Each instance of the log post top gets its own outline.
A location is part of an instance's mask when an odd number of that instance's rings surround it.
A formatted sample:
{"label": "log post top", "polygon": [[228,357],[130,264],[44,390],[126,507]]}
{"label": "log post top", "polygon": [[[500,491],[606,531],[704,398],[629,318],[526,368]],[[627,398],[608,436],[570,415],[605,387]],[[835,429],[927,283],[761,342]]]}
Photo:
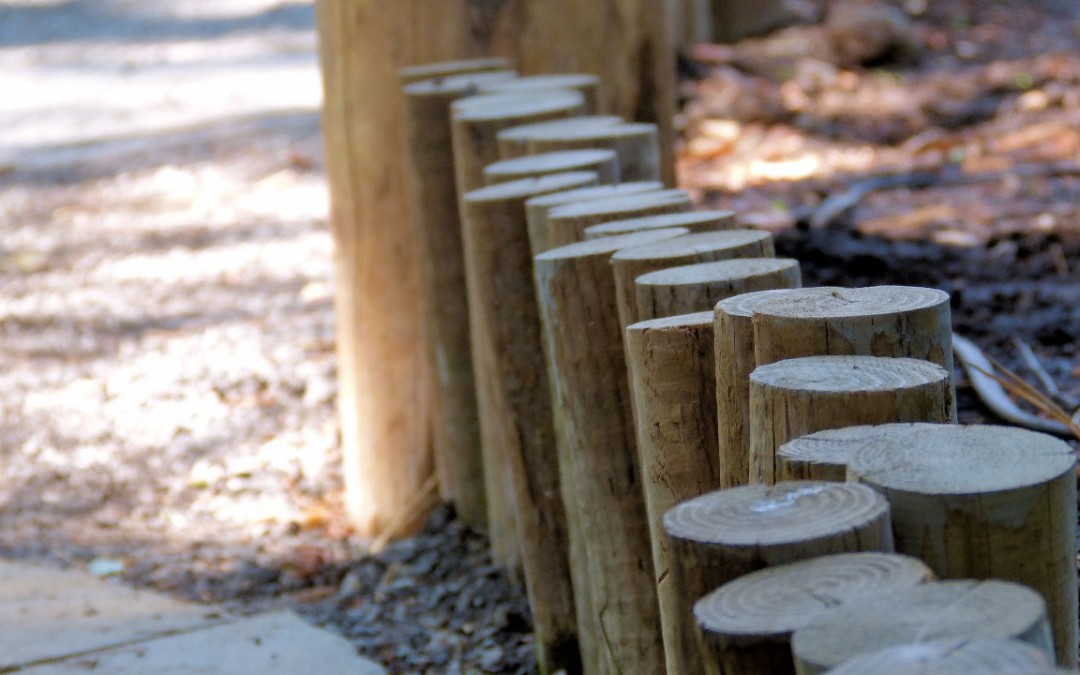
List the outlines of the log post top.
{"label": "log post top", "polygon": [[1033,646],[1014,640],[964,637],[904,644],[854,658],[829,671],[829,675],[875,675],[879,673],[894,675],[924,675],[931,672],[937,675],[1000,675],[1005,672],[1033,675],[1051,675],[1072,672],[1056,669],[1046,663],[1045,655]]}
{"label": "log post top", "polygon": [[507,82],[493,83],[487,84],[480,89],[485,92],[496,93],[545,92],[560,89],[576,89],[592,87],[594,88],[600,86],[600,79],[596,75],[583,73],[557,73],[553,74],[546,74],[523,76]]}
{"label": "log post top", "polygon": [[919,287],[885,285],[862,288],[817,287],[800,289],[772,300],[754,305],[754,313],[788,318],[807,319],[857,317],[892,315],[940,306],[948,307],[949,294],[941,290]]}
{"label": "log post top", "polygon": [[498,161],[488,165],[485,169],[485,174],[497,176],[508,175],[516,175],[526,173],[550,173],[554,171],[565,171],[594,165],[601,162],[615,160],[616,155],[615,151],[607,149],[575,149],[537,154]]}
{"label": "log post top", "polygon": [[[654,260],[668,258],[683,258],[692,254],[743,248],[747,246],[764,242],[771,242],[773,236],[768,232],[756,230],[720,230],[716,231],[694,233],[678,239],[634,247],[618,252],[612,259],[617,260]],[[671,192],[681,192],[675,189]]]}
{"label": "log post top", "polygon": [[734,211],[709,210],[674,213],[642,216],[606,222],[586,228],[585,233],[588,238],[621,234],[628,232],[653,229],[714,224],[713,229],[730,229],[735,227],[735,215]]}
{"label": "log post top", "polygon": [[798,542],[833,536],[838,532],[854,529],[878,518],[888,518],[889,505],[883,496],[867,486],[854,483],[836,483],[809,481],[790,481],[771,486],[747,485],[712,492],[681,503],[663,516],[664,529],[672,537],[707,544],[747,547],[765,547]]}
{"label": "log post top", "polygon": [[516,76],[516,72],[511,70],[496,70],[452,75],[430,79],[425,79],[413,81],[403,87],[402,91],[407,96],[421,97],[478,94],[480,86],[487,82],[506,81],[511,80]]}
{"label": "log post top", "polygon": [[678,286],[692,286],[704,283],[718,283],[730,280],[746,280],[761,276],[767,276],[799,267],[798,260],[787,258],[735,258],[733,259],[685,265],[646,273],[636,279],[637,285]]}
{"label": "log post top", "polygon": [[571,171],[509,181],[487,186],[470,191],[463,196],[464,202],[472,204],[520,199],[526,199],[530,197],[595,183],[598,175],[591,171]]}
{"label": "log post top", "polygon": [[1044,484],[1074,470],[1076,459],[1070,445],[1052,436],[1020,428],[988,425],[944,425],[917,423],[881,425],[848,462],[849,478],[886,490],[935,495],[972,495],[1020,489]]}
{"label": "log post top", "polygon": [[948,381],[948,374],[945,369],[931,362],[917,359],[868,356],[825,355],[788,359],[757,367],[750,375],[751,382],[775,389],[829,393],[892,391],[915,388]]}
{"label": "log post top", "polygon": [[553,129],[562,131],[579,128],[590,129],[600,129],[621,124],[625,121],[622,117],[615,115],[583,115],[568,118],[520,125],[503,130],[497,136],[498,142],[523,142],[537,134],[544,134]]}
{"label": "log post top", "polygon": [[680,189],[660,189],[660,190],[635,193],[562,204],[553,208],[548,215],[550,220],[565,218],[584,218],[609,214],[632,213],[643,209],[660,206],[685,204],[689,207],[690,201],[688,193]]}
{"label": "log post top", "polygon": [[667,317],[655,318],[637,322],[627,326],[627,331],[638,331],[645,332],[651,330],[663,330],[675,328],[685,328],[712,325],[714,317],[713,312],[705,311]]}
{"label": "log post top", "polygon": [[529,140],[542,141],[558,141],[575,142],[608,140],[641,137],[658,137],[658,129],[655,124],[642,122],[623,122],[618,124],[596,125],[583,125],[568,123],[564,125],[551,125],[546,128],[537,130],[528,136]]}
{"label": "log post top", "polygon": [[409,66],[399,69],[399,78],[404,84],[436,78],[443,78],[454,75],[499,70],[509,69],[510,65],[506,59],[498,57],[451,61],[443,61]]}
{"label": "log post top", "polygon": [[662,230],[656,230],[583,241],[570,244],[545,251],[534,258],[538,262],[555,261],[594,257],[598,256],[609,257],[615,252],[628,247],[680,236],[688,235],[686,228],[669,228]]}
{"label": "log post top", "polygon": [[933,572],[920,559],[897,554],[873,552],[857,552],[823,556],[763,569],[737,578],[702,598],[694,606],[694,615],[704,630],[730,636],[745,635],[759,637],[772,635],[786,637],[829,609],[865,595],[887,591],[908,589],[934,579]]}
{"label": "log post top", "polygon": [[537,114],[580,109],[584,102],[584,97],[580,92],[565,90],[558,90],[539,93],[481,94],[458,99],[451,106],[452,119],[461,121],[474,122],[508,120]]}
{"label": "log post top", "polygon": [[611,185],[603,185],[560,192],[531,198],[526,204],[527,208],[540,207],[553,207],[565,204],[610,198],[621,198],[640,193],[663,191],[663,184],[657,181],[636,181]]}
{"label": "log post top", "polygon": [[869,441],[877,437],[889,434],[889,424],[884,425],[864,425],[822,430],[790,440],[779,447],[777,451],[777,458],[798,462],[824,463],[846,466],[852,457]]}
{"label": "log post top", "polygon": [[[783,298],[800,293],[808,289],[773,289],[771,290],[757,291],[738,295],[721,301],[715,306],[716,312],[731,316],[746,318],[751,318],[756,311],[756,307],[766,302]],[[828,289],[833,287],[817,287],[819,288]]]}

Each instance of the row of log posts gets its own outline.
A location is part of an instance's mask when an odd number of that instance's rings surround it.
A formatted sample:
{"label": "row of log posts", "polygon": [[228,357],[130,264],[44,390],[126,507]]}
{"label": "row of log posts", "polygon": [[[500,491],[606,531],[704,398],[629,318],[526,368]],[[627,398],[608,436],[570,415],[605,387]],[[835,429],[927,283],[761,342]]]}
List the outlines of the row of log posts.
{"label": "row of log posts", "polygon": [[663,189],[662,183],[655,181],[632,181],[609,186],[601,186],[593,188],[585,188],[532,198],[526,204],[526,216],[531,248],[535,256],[552,248],[548,235],[548,214],[555,208],[561,205],[587,201],[625,197],[642,193],[659,191]]}

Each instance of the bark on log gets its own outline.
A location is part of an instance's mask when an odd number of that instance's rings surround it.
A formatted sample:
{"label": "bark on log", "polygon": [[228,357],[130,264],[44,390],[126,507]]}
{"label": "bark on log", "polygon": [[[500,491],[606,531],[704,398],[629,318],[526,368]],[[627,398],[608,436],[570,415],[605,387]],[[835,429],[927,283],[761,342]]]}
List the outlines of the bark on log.
{"label": "bark on log", "polygon": [[[623,326],[642,320],[637,311],[637,298],[636,279],[644,274],[675,266],[740,258],[754,258],[773,257],[774,249],[772,235],[766,232],[754,230],[723,230],[693,234],[674,240],[636,247],[618,252],[612,259],[620,320]],[[555,211],[549,221],[554,225]]]}
{"label": "bark on log", "polygon": [[[682,500],[719,488],[719,468],[717,464],[712,312],[703,312],[632,324],[626,330],[628,365],[644,494],[655,570],[668,569],[668,555],[661,521],[664,514]],[[691,617],[677,611],[678,599],[671,584],[659,584],[657,589],[668,673],[689,674],[701,672]]]}
{"label": "bark on log", "polygon": [[584,232],[584,239],[592,239],[654,229],[661,229],[669,227],[686,227],[692,233],[731,229],[735,228],[734,212],[708,210],[638,217],[603,223],[587,227]]}
{"label": "bark on log", "polygon": [[682,190],[657,190],[659,191],[565,204],[552,208],[547,215],[547,240],[550,247],[559,247],[582,241],[584,237],[584,229],[588,226],[623,218],[629,215],[651,215],[689,211],[692,207],[688,194]]}
{"label": "bark on log", "polygon": [[[582,639],[590,631],[596,641],[596,661],[585,660],[586,672],[664,672],[664,659],[647,521],[630,411],[630,397],[609,257],[620,248],[685,234],[685,230],[677,229],[596,240],[554,249],[537,256],[534,262],[551,386],[557,445],[568,521],[571,529],[571,556],[579,609],[578,624]],[[580,605],[586,592],[591,606]]]}
{"label": "bark on log", "polygon": [[664,160],[656,126],[648,123],[625,123],[595,128],[573,125],[562,128],[555,126],[534,133],[530,136],[527,147],[528,154],[583,148],[603,148],[615,150],[619,157],[620,169],[623,180],[630,181],[663,180],[669,187],[674,183],[664,178],[663,164]]}
{"label": "bark on log", "polygon": [[599,113],[599,91],[600,85],[599,78],[595,75],[580,73],[560,73],[523,76],[512,81],[484,84],[480,90],[486,93],[542,93],[560,90],[571,90],[578,91],[583,94],[585,100],[583,114],[592,115]]}
{"label": "bark on log", "polygon": [[470,59],[451,61],[441,61],[404,67],[398,70],[399,78],[402,84],[406,85],[425,80],[438,79],[460,75],[464,75],[489,71],[508,70],[511,66],[506,59],[499,57]]}
{"label": "bark on log", "polygon": [[848,426],[897,422],[924,422],[945,424],[951,421],[949,378],[944,369],[930,362],[916,359],[863,356],[818,356],[784,360],[758,367],[750,375],[750,425],[749,466],[751,483],[773,484],[779,480],[779,465],[776,459],[777,447],[792,439],[817,431]]}
{"label": "bark on log", "polygon": [[[830,554],[866,551],[892,552],[888,504],[882,496],[862,485],[843,483],[791,482],[769,487],[754,485],[716,491],[683,502],[663,515],[663,524],[668,543],[670,572],[662,582],[673,585],[680,602],[676,610],[684,616],[691,616],[694,603],[717,588],[746,574],[765,568]],[[759,672],[784,673],[784,669],[728,669],[721,663],[706,663],[706,672],[728,675]]]}
{"label": "bark on log", "polygon": [[635,280],[637,315],[640,321],[688,312],[709,310],[722,300],[742,294],[761,290],[797,288],[801,286],[801,276],[798,261],[785,258],[739,258],[687,265],[646,273]]}
{"label": "bark on log", "polygon": [[1059,665],[1075,668],[1077,659],[1076,486],[1074,454],[1066,443],[1044,434],[1010,427],[900,424],[889,425],[892,431],[867,443],[849,462],[849,478],[872,486],[886,495],[892,505],[898,550],[920,555],[941,578],[997,578],[1021,583],[1041,593],[1048,605]]}
{"label": "bark on log", "polygon": [[[592,172],[576,172],[508,182],[469,192],[463,199],[465,249],[473,335],[480,348],[474,356],[481,388],[488,393],[481,409],[488,498],[490,505],[505,511],[490,513],[492,539],[499,561],[512,563],[520,555],[534,626],[539,663],[544,672],[579,672],[581,667],[576,632],[565,513],[559,491],[559,471],[538,312],[523,206],[527,198],[596,180]],[[500,531],[499,524],[517,524],[514,529]]]}
{"label": "bark on log", "polygon": [[543,133],[550,129],[555,128],[564,130],[572,128],[592,129],[603,128],[622,124],[626,121],[621,117],[614,115],[586,115],[560,120],[523,125],[504,130],[498,134],[498,144],[500,157],[507,159],[529,156],[529,142],[532,136],[537,133]]}
{"label": "bark on log", "polygon": [[526,213],[531,247],[535,256],[552,248],[547,237],[548,226],[547,217],[551,210],[560,205],[594,200],[628,196],[648,192],[655,192],[663,189],[663,185],[655,181],[620,183],[615,185],[586,188],[532,198],[526,204]]}
{"label": "bark on log", "polygon": [[483,172],[485,183],[489,185],[498,183],[556,173],[571,171],[593,171],[597,173],[599,184],[613,184],[619,181],[617,158],[614,151],[599,149],[584,149],[529,156],[498,161],[488,165]]}
{"label": "bark on log", "polygon": [[795,631],[791,639],[791,652],[799,675],[818,675],[855,657],[898,645],[958,637],[1011,639],[1026,643],[1040,651],[1047,661],[1054,660],[1054,648],[1045,603],[1038,593],[1022,585],[1000,581],[956,580],[868,594],[822,612],[809,623]]}
{"label": "bark on log", "polygon": [[[489,71],[465,75],[449,75],[437,80],[419,80],[403,88],[408,181],[412,204],[412,217],[420,282],[419,300],[422,319],[432,421],[432,448],[441,497],[454,505],[458,517],[469,526],[480,531],[486,529],[486,510],[483,490],[476,489],[484,482],[469,335],[467,299],[461,291],[465,282],[460,222],[455,187],[449,111],[452,101],[475,93],[477,84],[490,79],[508,79],[514,76],[513,71]],[[403,71],[417,75],[430,72],[453,73],[455,68],[503,62],[497,59],[417,66]]]}
{"label": "bark on log", "polygon": [[1046,658],[1038,649],[1014,640],[963,637],[944,640],[928,641],[902,645],[854,658],[829,671],[830,675],[878,675],[885,672],[891,675],[924,675],[929,672],[938,675],[999,675],[1004,672],[1024,673],[1028,675],[1062,675],[1074,671],[1058,670],[1046,664]]}
{"label": "bark on log", "polygon": [[742,673],[792,672],[793,666],[790,641],[793,633],[834,607],[841,606],[867,595],[888,592],[902,592],[934,579],[931,570],[918,559],[902,555],[866,552],[830,555],[764,569],[745,575],[726,584],[702,598],[693,606],[693,617],[698,627],[701,649],[695,655],[704,662],[719,665],[719,672]]}

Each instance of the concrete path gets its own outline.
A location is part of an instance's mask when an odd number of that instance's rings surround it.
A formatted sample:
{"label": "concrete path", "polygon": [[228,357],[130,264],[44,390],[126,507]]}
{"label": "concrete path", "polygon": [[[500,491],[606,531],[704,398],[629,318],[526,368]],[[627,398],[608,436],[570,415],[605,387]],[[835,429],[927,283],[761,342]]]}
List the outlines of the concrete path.
{"label": "concrete path", "polygon": [[32,675],[54,675],[79,672],[232,675],[250,674],[281,675],[310,672],[326,675],[382,675],[385,669],[357,655],[354,648],[342,638],[312,626],[290,612],[275,612],[247,618],[232,616],[219,608],[185,603],[154,593],[132,589],[79,571],[59,570],[39,565],[0,561],[0,672],[17,672]]}

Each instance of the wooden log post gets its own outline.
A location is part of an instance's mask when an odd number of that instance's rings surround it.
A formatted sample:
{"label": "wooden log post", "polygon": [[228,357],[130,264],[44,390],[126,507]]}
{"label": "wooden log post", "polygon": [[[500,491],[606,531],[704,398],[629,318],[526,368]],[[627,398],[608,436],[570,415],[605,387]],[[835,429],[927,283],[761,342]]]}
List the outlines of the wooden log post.
{"label": "wooden log post", "polygon": [[781,445],[776,452],[781,481],[793,480],[846,481],[847,467],[850,460],[861,447],[879,435],[888,433],[889,425],[853,426],[823,430],[795,438]]}
{"label": "wooden log post", "polygon": [[548,240],[548,228],[547,217],[551,210],[560,205],[595,200],[629,196],[647,192],[655,192],[663,189],[663,185],[655,181],[620,183],[615,185],[571,190],[533,198],[526,202],[526,213],[531,247],[535,256],[552,248]]}
{"label": "wooden log post", "polygon": [[571,531],[571,549],[580,636],[591,633],[596,642],[593,662],[583,648],[585,672],[663,672],[664,660],[647,520],[630,410],[630,395],[609,259],[618,249],[687,233],[678,229],[613,237],[552,249],[535,257],[534,264],[551,385],[557,444],[567,516]]}
{"label": "wooden log post", "polygon": [[798,261],[787,258],[736,258],[732,259],[678,266],[647,273],[638,277],[635,281],[637,314],[640,320],[670,316],[686,312],[711,310],[720,301],[741,294],[761,290],[795,288],[801,287],[801,274]]}
{"label": "wooden log post", "polygon": [[459,196],[484,185],[483,168],[499,159],[496,135],[500,130],[525,123],[573,116],[582,112],[585,98],[578,92],[563,91],[538,94],[494,94],[480,95],[457,100],[452,106],[452,119],[451,124],[455,162],[456,184]]}
{"label": "wooden log post", "polygon": [[559,470],[533,278],[532,261],[525,224],[524,203],[529,197],[596,181],[594,172],[575,172],[507,182],[468,192],[463,201],[465,252],[472,330],[478,350],[474,357],[478,381],[487,395],[482,399],[481,420],[492,543],[498,561],[512,566],[520,560],[531,609],[540,665],[544,672],[580,670],[569,561],[566,519],[560,493]]}
{"label": "wooden log post", "polygon": [[587,115],[594,115],[600,112],[599,91],[600,84],[598,76],[581,73],[558,73],[523,76],[512,81],[485,83],[480,90],[485,93],[543,93],[560,90],[568,90],[579,91],[585,97],[583,113]]}
{"label": "wooden log post", "polygon": [[608,127],[624,123],[624,119],[616,115],[584,115],[571,118],[516,126],[498,133],[498,144],[500,157],[507,159],[529,156],[529,141],[534,134],[546,131],[553,128],[557,129],[582,128],[592,129]]}
{"label": "wooden log post", "polygon": [[734,212],[728,211],[704,210],[636,217],[603,223],[587,227],[584,232],[584,240],[625,234],[653,229],[662,229],[670,227],[685,227],[692,233],[731,229],[735,228]]}
{"label": "wooden log post", "polygon": [[738,258],[757,258],[774,256],[773,236],[767,232],[755,230],[723,230],[693,234],[677,239],[626,249],[611,258],[616,287],[620,320],[624,326],[638,321],[636,279],[644,274],[670,267]]}
{"label": "wooden log post", "polygon": [[[557,124],[531,134],[527,146],[528,154],[534,154],[562,150],[585,148],[605,148],[614,150],[618,155],[623,180],[632,181],[661,180],[664,175],[662,168],[663,160],[661,153],[657,127],[648,123],[624,123],[616,125],[589,127],[568,124],[561,129]],[[671,182],[664,180],[670,186]]]}
{"label": "wooden log post", "polygon": [[563,246],[584,240],[584,229],[591,225],[627,217],[629,215],[649,215],[690,211],[692,205],[689,196],[684,190],[659,190],[659,191],[565,204],[552,208],[547,214],[547,241],[551,248]]}
{"label": "wooden log post", "polygon": [[[717,664],[721,673],[765,673],[792,672],[794,666],[790,643],[792,634],[829,610],[868,595],[889,592],[901,593],[934,579],[931,570],[916,558],[895,554],[866,552],[829,555],[764,569],[748,574],[726,584],[705,596],[694,605],[693,612],[699,631],[701,650],[693,655],[706,663]],[[669,672],[705,672],[701,667],[696,671],[682,670]]]}
{"label": "wooden log post", "polygon": [[894,422],[914,422],[947,423],[951,421],[949,376],[941,366],[918,359],[859,356],[819,356],[783,360],[757,367],[750,375],[750,425],[749,466],[751,483],[777,483],[779,470],[776,454],[778,446],[797,437],[823,429]]}
{"label": "wooden log post", "polygon": [[922,557],[940,578],[993,578],[1018,582],[1040,592],[1048,606],[1059,666],[1075,667],[1077,660],[1076,486],[1074,453],[1066,443],[1045,434],[1010,427],[913,424],[895,424],[887,434],[868,441],[849,462],[849,479],[870,485],[884,494],[893,506],[897,549]]}
{"label": "wooden log post", "polygon": [[[703,312],[631,324],[626,330],[628,365],[644,494],[647,513],[654,570],[668,570],[668,554],[661,521],[663,514],[683,500],[719,488],[719,468],[717,464],[712,312]],[[700,671],[693,626],[688,617],[677,611],[679,600],[672,585],[661,583],[657,588],[668,673],[688,674]]]}
{"label": "wooden log post", "polygon": [[483,172],[485,183],[489,185],[504,182],[550,174],[572,171],[592,171],[597,173],[599,184],[615,184],[619,180],[617,157],[613,151],[600,149],[577,150],[542,154],[498,161],[488,165]]}
{"label": "wooden log post", "polygon": [[830,675],[878,675],[882,673],[893,675],[924,675],[929,672],[938,675],[999,675],[1003,673],[1023,673],[1027,675],[1063,675],[1071,671],[1059,670],[1047,665],[1045,655],[1030,645],[1013,640],[961,637],[942,640],[922,641],[896,646],[854,658],[829,671]]}
{"label": "wooden log post", "polygon": [[[888,502],[880,495],[862,485],[846,483],[791,482],[768,487],[757,485],[714,491],[680,503],[664,515],[663,524],[668,543],[670,569],[658,571],[661,583],[672,584],[680,601],[676,610],[690,623],[694,603],[717,588],[746,574],[765,568],[830,554],[867,551],[892,552]],[[707,672],[724,674],[768,672],[782,673],[786,671],[755,668],[720,669],[719,663],[705,664]]]}
{"label": "wooden log post", "polygon": [[[450,128],[450,108],[452,101],[475,93],[477,84],[486,80],[513,78],[513,71],[487,71],[463,75],[448,74],[437,80],[418,80],[404,87],[404,111],[408,177],[420,288],[418,295],[423,319],[432,419],[432,448],[441,497],[454,505],[457,516],[473,529],[486,530],[486,511],[483,489],[483,471],[470,346],[467,299],[462,290],[465,280]],[[403,70],[403,80],[422,73],[453,73],[455,68],[479,67],[502,60],[483,60],[419,66]]]}
{"label": "wooden log post", "polygon": [[995,580],[979,581],[969,579],[940,582],[868,594],[824,611],[792,635],[790,653],[794,658],[798,675],[819,675],[857,656],[898,645],[954,637],[1011,639],[1026,643],[1039,650],[1047,660],[1054,660],[1054,646],[1044,601],[1038,593],[1022,585]]}
{"label": "wooden log post", "polygon": [[512,67],[506,59],[499,57],[486,57],[482,58],[448,61],[440,61],[403,67],[398,72],[399,78],[402,84],[406,85],[425,80],[439,79],[491,71],[508,70]]}

